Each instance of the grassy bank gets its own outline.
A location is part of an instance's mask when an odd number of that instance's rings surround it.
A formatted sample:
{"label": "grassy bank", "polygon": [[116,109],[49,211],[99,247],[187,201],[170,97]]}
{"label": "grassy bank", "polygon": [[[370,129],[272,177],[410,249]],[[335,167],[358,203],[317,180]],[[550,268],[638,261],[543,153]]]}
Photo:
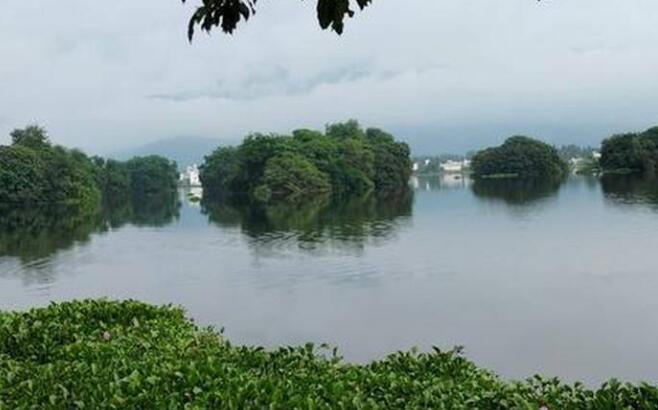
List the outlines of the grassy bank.
{"label": "grassy bank", "polygon": [[553,409],[650,409],[658,407],[658,391],[654,386],[607,383],[594,392],[579,385],[569,386],[554,380],[533,379],[523,382],[505,382],[487,370],[480,369],[457,353],[436,351],[427,354],[397,353],[383,360],[364,365],[347,364],[331,354],[321,355],[311,346],[268,351],[255,347],[235,346],[213,331],[198,328],[177,308],[152,306],[137,302],[82,301],[54,305],[26,312],[0,313],[0,409],[50,408],[55,409],[98,408],[137,409],[295,409],[385,409],[408,408],[465,409],[537,409],[543,406]]}

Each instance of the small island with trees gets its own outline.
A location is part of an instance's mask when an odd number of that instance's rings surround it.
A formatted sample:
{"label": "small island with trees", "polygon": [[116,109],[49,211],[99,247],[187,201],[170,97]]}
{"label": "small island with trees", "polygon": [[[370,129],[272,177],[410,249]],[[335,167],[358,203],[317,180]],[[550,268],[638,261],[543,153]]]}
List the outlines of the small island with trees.
{"label": "small island with trees", "polygon": [[507,139],[501,146],[481,150],[473,156],[471,164],[472,176],[477,179],[498,178],[562,178],[568,174],[568,165],[560,156],[557,149],[550,145],[535,139],[523,136],[514,136]]}
{"label": "small island with trees", "polygon": [[396,141],[392,135],[375,128],[363,129],[356,120],[351,120],[344,123],[329,124],[324,132],[302,129],[293,131],[292,135],[262,134],[251,134],[237,147],[220,147],[207,157],[200,170],[200,176],[205,196],[210,198],[245,197],[262,202],[285,200],[291,201],[329,194],[340,195],[400,190],[407,187],[411,172],[410,149],[406,143]]}

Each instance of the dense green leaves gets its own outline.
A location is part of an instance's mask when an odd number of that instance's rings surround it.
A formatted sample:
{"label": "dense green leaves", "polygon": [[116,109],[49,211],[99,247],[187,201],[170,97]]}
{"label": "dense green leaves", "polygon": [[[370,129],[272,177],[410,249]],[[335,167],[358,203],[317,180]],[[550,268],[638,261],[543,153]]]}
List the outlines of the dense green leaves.
{"label": "dense green leaves", "polygon": [[509,137],[501,146],[479,151],[472,159],[471,169],[475,178],[481,178],[501,176],[510,176],[525,178],[560,178],[566,175],[568,168],[567,164],[562,160],[554,147],[534,139],[522,136]]}
{"label": "dense green leaves", "polygon": [[62,203],[79,206],[83,208],[93,208],[99,203],[100,193],[94,179],[92,162],[81,152],[50,144],[44,130],[36,126],[30,126],[24,129],[15,130],[11,134],[13,142],[11,146],[0,146],[0,203],[20,205],[29,204]]}
{"label": "dense green leaves", "polygon": [[[196,9],[188,24],[188,37],[191,41],[197,27],[207,32],[219,26],[224,33],[233,33],[239,22],[243,20],[247,21],[256,12],[255,7],[258,0],[203,0],[203,4]],[[317,0],[317,16],[320,27],[324,29],[330,28],[338,34],[343,33],[345,16],[353,17],[354,11],[350,0]],[[360,9],[364,9],[373,0],[356,0],[355,2]],[[184,4],[186,0],[181,0]]]}
{"label": "dense green leaves", "polygon": [[81,151],[50,144],[45,130],[37,126],[29,126],[24,129],[18,129],[11,132],[12,146],[0,146],[0,204],[13,206],[66,204],[88,209],[97,209],[102,197],[103,202],[120,203],[125,202],[130,196],[149,195],[159,195],[172,192],[176,189],[177,179],[177,169],[175,163],[164,158],[155,156],[134,158],[126,163],[97,157],[89,158]]}
{"label": "dense green leaves", "polygon": [[632,133],[616,135],[604,140],[602,144],[600,164],[604,171],[611,172],[627,172],[650,173],[655,172],[658,161],[658,127],[654,127],[642,133]]}
{"label": "dense green leaves", "polygon": [[262,180],[264,185],[257,187],[255,192],[260,199],[266,201],[270,199],[287,198],[294,199],[305,194],[315,194],[329,192],[331,187],[328,175],[322,172],[310,161],[301,155],[294,153],[289,152],[275,156],[267,160],[266,166]]}
{"label": "dense green leaves", "polygon": [[126,165],[130,175],[131,185],[131,193],[134,195],[152,195],[176,191],[178,175],[176,163],[163,157],[152,155],[144,157],[136,157],[128,161]]}
{"label": "dense green leaves", "polygon": [[408,145],[396,141],[391,135],[376,129],[363,130],[355,120],[328,125],[325,133],[308,130],[295,130],[291,136],[254,134],[249,136],[237,147],[220,147],[207,158],[201,169],[201,180],[207,194],[211,197],[223,197],[244,194],[264,201],[286,199],[293,199],[332,192],[337,195],[368,192],[374,189],[378,191],[389,191],[403,188],[407,185],[411,170]]}
{"label": "dense green leaves", "polygon": [[42,148],[50,144],[49,142],[46,130],[38,125],[30,125],[23,129],[16,129],[9,134],[12,140],[12,145],[26,147],[36,149]]}
{"label": "dense green leaves", "polygon": [[257,347],[235,346],[212,330],[200,330],[177,308],[152,306],[133,301],[117,302],[87,300],[53,305],[23,313],[0,313],[0,409],[73,409],[77,408],[98,409],[180,409],[245,409],[249,408],[298,409],[538,409],[542,406],[552,409],[655,409],[658,405],[658,388],[645,384],[633,385],[610,381],[597,390],[589,390],[581,385],[565,385],[554,379],[533,378],[525,382],[505,382],[490,372],[476,367],[456,350],[446,352],[435,349],[429,353],[400,352],[366,365],[346,364],[333,352],[318,350],[312,345],[268,351]]}

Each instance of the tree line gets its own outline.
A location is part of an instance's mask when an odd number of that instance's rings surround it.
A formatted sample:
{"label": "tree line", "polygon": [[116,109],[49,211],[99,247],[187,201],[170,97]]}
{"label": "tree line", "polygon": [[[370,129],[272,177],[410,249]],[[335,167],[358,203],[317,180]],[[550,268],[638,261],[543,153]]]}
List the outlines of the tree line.
{"label": "tree line", "polygon": [[81,151],[52,144],[49,139],[46,130],[34,125],[11,132],[11,145],[0,147],[0,204],[24,205],[65,204],[88,209],[92,209],[104,202],[120,202],[136,195],[152,195],[175,191],[178,176],[175,162],[156,156],[138,157],[124,162],[98,157],[90,157]]}
{"label": "tree line", "polygon": [[411,173],[410,149],[406,143],[396,141],[392,135],[376,128],[363,129],[356,120],[352,120],[342,123],[328,124],[324,132],[305,129],[295,130],[291,135],[265,134],[254,134],[247,136],[239,146],[220,147],[207,157],[200,170],[200,176],[205,195],[211,197],[244,196],[264,202],[279,200],[292,200],[331,193],[335,195],[360,194],[372,191],[392,191],[406,187]]}

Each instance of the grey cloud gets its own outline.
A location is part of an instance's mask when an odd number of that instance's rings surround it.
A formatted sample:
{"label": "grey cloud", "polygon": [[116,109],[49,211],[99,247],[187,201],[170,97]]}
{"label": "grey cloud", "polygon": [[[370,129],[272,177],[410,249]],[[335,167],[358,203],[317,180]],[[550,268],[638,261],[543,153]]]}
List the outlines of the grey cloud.
{"label": "grey cloud", "polygon": [[289,70],[279,66],[273,66],[249,73],[242,80],[236,81],[219,80],[213,85],[201,89],[187,90],[170,93],[162,93],[147,95],[148,99],[182,102],[201,99],[252,100],[273,96],[292,96],[308,94],[318,87],[354,82],[369,77],[382,78],[391,74],[373,75],[371,69],[365,65],[327,70],[311,76]]}
{"label": "grey cloud", "polygon": [[[341,38],[316,27],[313,5],[307,2],[266,2],[257,17],[233,36],[198,36],[191,45],[185,38],[185,26],[194,6],[158,0],[115,0],[111,2],[86,2],[78,0],[8,1],[0,15],[0,140],[5,142],[11,129],[35,121],[47,127],[56,142],[93,151],[118,149],[176,135],[199,135],[218,138],[234,138],[252,131],[286,131],[299,127],[321,127],[324,123],[356,116],[365,124],[410,131],[402,136],[428,150],[495,142],[503,130],[534,131],[552,141],[594,142],[590,138],[620,130],[645,128],[658,121],[653,104],[657,91],[658,4],[655,0],[611,1],[592,0],[539,2],[524,0],[404,0],[411,5],[402,10],[397,2],[379,1],[353,21]],[[561,125],[549,129],[544,123]]]}

